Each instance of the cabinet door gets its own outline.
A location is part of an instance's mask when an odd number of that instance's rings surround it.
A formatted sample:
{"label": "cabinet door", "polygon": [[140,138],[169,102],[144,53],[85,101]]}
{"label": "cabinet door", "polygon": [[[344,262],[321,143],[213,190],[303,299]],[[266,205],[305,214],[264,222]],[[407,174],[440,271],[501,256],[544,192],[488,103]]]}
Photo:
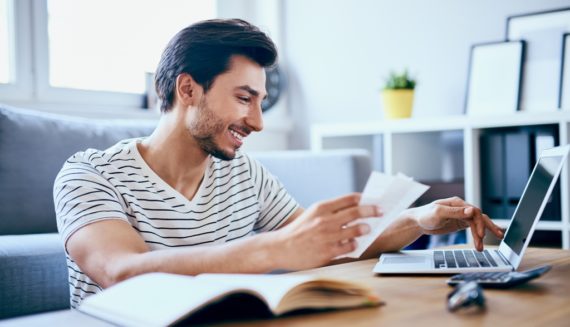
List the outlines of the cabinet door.
{"label": "cabinet door", "polygon": [[505,134],[505,161],[506,195],[507,207],[506,218],[512,217],[518,203],[526,185],[529,176],[531,171],[531,157],[530,134],[526,132],[518,132],[516,133],[509,133]]}
{"label": "cabinet door", "polygon": [[481,135],[480,143],[481,163],[481,179],[482,193],[481,195],[483,211],[492,218],[497,218],[502,219],[506,218],[506,209],[504,205],[505,187],[505,183],[504,172],[505,168],[504,159],[504,135],[497,133],[490,133]]}

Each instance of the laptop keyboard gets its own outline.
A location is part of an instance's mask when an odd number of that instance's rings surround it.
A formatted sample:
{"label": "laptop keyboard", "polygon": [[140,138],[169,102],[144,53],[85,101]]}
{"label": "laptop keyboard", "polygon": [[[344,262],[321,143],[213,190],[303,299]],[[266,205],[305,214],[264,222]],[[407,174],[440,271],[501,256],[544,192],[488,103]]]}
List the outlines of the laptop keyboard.
{"label": "laptop keyboard", "polygon": [[434,251],[434,268],[447,268],[480,267],[496,267],[498,266],[487,249],[482,252],[479,252],[475,250],[446,250],[444,251]]}

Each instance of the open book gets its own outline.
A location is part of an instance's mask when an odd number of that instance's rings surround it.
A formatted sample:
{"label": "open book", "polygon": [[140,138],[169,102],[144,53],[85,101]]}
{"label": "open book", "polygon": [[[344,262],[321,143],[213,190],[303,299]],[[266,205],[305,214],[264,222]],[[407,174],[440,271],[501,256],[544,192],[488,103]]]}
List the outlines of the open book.
{"label": "open book", "polygon": [[380,300],[369,287],[350,281],[302,275],[257,275],[235,274],[203,274],[195,277],[162,273],[149,273],[132,278],[115,285],[98,294],[86,298],[77,310],[118,325],[133,326],[165,326],[182,322],[203,321],[219,318],[223,319],[234,318],[247,318],[268,317],[302,309],[330,309],[380,305]]}

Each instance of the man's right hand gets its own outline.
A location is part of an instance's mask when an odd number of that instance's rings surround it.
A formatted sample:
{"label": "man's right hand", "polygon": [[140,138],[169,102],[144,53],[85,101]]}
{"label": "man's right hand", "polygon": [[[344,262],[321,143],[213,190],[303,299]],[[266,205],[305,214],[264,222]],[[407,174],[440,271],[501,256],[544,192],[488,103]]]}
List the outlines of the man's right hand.
{"label": "man's right hand", "polygon": [[328,263],[337,256],[351,252],[356,248],[355,238],[370,232],[370,227],[365,223],[349,224],[359,218],[380,217],[381,213],[377,206],[367,205],[359,205],[360,193],[355,193],[330,200],[316,203],[291,222],[281,229],[274,232],[275,256],[276,264],[283,269],[302,270],[321,266]]}

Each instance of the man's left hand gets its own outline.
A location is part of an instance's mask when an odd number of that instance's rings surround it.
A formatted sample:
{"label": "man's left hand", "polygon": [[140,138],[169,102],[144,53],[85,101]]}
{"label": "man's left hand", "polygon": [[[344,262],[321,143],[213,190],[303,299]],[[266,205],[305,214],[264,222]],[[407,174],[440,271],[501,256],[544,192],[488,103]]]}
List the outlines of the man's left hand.
{"label": "man's left hand", "polygon": [[478,208],[467,203],[459,197],[450,198],[437,200],[429,204],[419,207],[409,209],[408,212],[422,230],[423,234],[444,234],[464,229],[470,226],[476,249],[482,252],[483,248],[483,239],[487,228],[498,238],[502,238],[504,234],[501,228],[492,222],[491,219]]}

